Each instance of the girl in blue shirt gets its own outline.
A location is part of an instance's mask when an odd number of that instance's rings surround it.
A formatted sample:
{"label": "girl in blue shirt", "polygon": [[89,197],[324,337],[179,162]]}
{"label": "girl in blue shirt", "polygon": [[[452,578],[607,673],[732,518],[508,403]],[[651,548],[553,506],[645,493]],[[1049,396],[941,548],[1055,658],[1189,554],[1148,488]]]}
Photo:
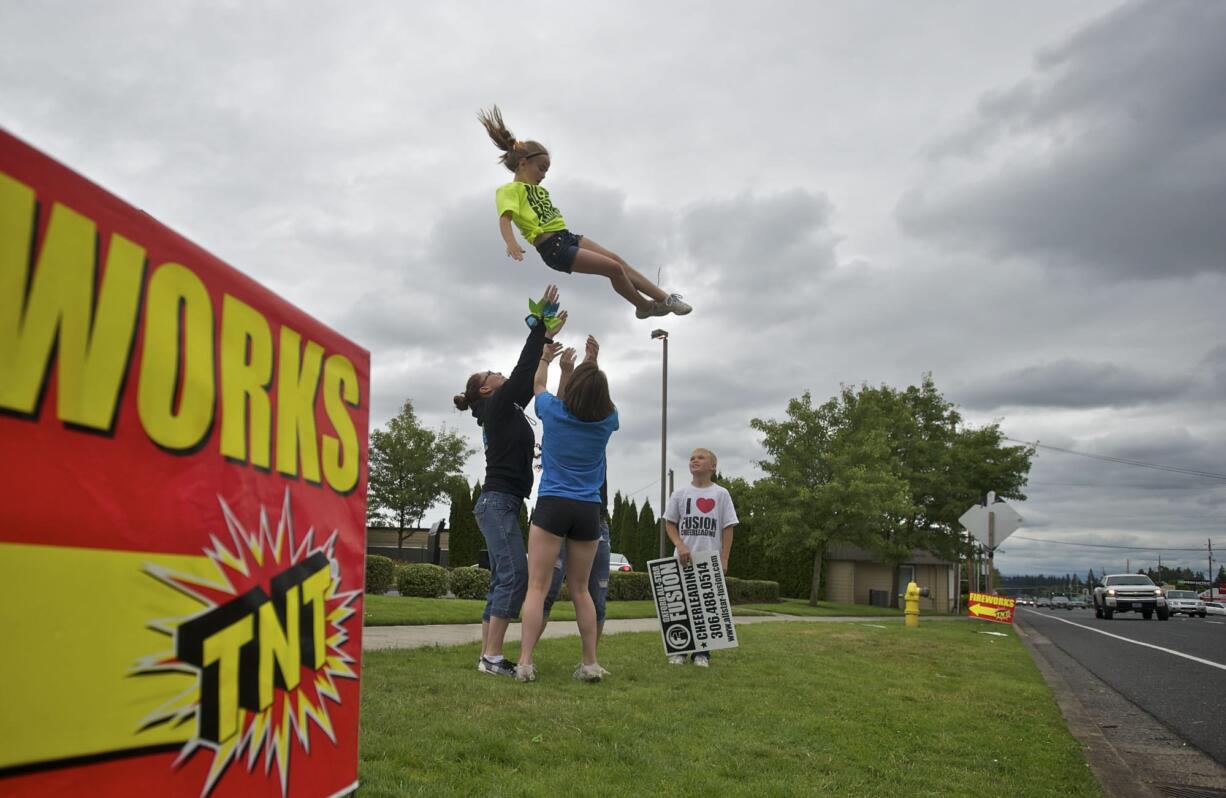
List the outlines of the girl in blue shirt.
{"label": "girl in blue shirt", "polygon": [[[537,676],[532,654],[544,624],[543,606],[562,545],[566,546],[567,584],[578,586],[587,585],[600,538],[601,486],[606,476],[606,447],[611,434],[619,428],[618,413],[610,398],[607,377],[593,362],[586,361],[574,369],[567,382],[564,400],[546,390],[548,366],[561,348],[560,344],[546,345],[534,379],[535,411],[542,422],[542,475],[528,541],[528,585],[523,607],[522,647],[515,677],[521,681],[534,681]],[[600,681],[604,672],[597,662],[598,629],[594,603],[588,590],[576,589],[570,592],[582,641],[583,657],[573,677],[585,681]]]}

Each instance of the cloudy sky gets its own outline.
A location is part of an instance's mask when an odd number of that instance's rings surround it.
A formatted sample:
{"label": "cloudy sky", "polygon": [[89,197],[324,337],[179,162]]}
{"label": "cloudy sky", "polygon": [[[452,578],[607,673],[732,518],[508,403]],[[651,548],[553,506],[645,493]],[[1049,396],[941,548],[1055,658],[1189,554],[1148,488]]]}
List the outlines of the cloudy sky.
{"label": "cloudy sky", "polygon": [[[1093,454],[1226,474],[1226,100],[1226,4],[1203,1],[869,2],[497,3],[4,3],[0,10],[0,124],[211,250],[372,351],[372,424],[381,426],[408,397],[430,426],[445,424],[478,440],[473,421],[450,403],[473,370],[510,370],[523,339],[525,302],[555,277],[531,251],[522,264],[504,257],[492,193],[507,178],[474,112],[497,101],[517,135],[545,142],[554,162],[546,184],[573,229],[613,249],[695,305],[691,317],[640,321],[600,278],[557,275],[574,343],[597,334],[623,422],[609,450],[611,487],[658,504],[661,345],[648,337],[656,325],[670,330],[670,464],[681,476],[693,445],[715,449],[723,472],[755,479],[763,452],[748,419],[781,416],[788,400],[806,390],[822,401],[844,384],[915,384],[926,371],[973,424],[1000,420],[1007,435]],[[997,557],[1004,573],[1110,570],[1154,562],[1158,552],[1065,545],[1164,546],[1163,562],[1207,566],[1204,554],[1176,551],[1214,541],[1226,554],[1226,479],[1141,468],[1043,450],[1035,463],[1023,527]],[[470,480],[481,476],[480,456],[467,463]]]}

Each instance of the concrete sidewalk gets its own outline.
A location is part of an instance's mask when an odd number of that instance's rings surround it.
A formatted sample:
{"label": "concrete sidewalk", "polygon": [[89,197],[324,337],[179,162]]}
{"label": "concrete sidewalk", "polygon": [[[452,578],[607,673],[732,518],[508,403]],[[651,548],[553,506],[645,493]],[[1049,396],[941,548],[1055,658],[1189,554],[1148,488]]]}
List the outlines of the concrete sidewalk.
{"label": "concrete sidewalk", "polygon": [[[402,649],[436,646],[454,646],[481,642],[482,624],[445,624],[441,625],[396,626],[368,626],[363,629],[363,650]],[[854,622],[880,625],[903,622],[902,616],[874,617],[819,617],[776,614],[771,616],[735,616],[735,623],[739,626],[752,623],[773,622]],[[604,628],[605,635],[627,632],[660,632],[659,620],[652,618],[608,620]],[[549,639],[579,635],[575,621],[556,621],[548,624],[541,639]],[[505,643],[521,641],[521,624],[515,623],[508,627]],[[944,620],[963,620],[956,616],[921,616],[921,623]]]}

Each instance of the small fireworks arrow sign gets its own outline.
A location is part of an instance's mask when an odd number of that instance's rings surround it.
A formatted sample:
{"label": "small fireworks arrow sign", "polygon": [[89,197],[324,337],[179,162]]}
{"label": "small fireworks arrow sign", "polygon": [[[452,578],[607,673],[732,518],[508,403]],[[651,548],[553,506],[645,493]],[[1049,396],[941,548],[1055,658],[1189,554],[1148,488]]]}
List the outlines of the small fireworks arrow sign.
{"label": "small fireworks arrow sign", "polygon": [[1013,617],[1016,600],[1012,598],[991,594],[973,592],[968,595],[968,616],[993,622],[1011,624],[1013,621]]}

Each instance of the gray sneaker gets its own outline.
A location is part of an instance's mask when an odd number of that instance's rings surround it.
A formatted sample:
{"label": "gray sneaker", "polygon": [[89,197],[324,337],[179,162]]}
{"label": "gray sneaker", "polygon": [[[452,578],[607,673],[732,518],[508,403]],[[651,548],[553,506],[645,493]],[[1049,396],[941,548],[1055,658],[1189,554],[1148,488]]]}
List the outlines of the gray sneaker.
{"label": "gray sneaker", "polygon": [[692,306],[683,301],[680,294],[672,293],[662,303],[667,311],[679,316],[689,314],[692,310]]}
{"label": "gray sneaker", "polygon": [[498,676],[514,677],[516,674],[516,663],[504,658],[499,661],[495,661],[482,657],[478,666],[479,671],[486,674]]}
{"label": "gray sneaker", "polygon": [[640,319],[645,319],[651,317],[668,315],[670,310],[663,301],[652,300],[648,307],[636,309],[636,317]]}
{"label": "gray sneaker", "polygon": [[682,654],[672,655],[668,657],[668,663],[671,665],[684,665],[687,660],[686,656]]}
{"label": "gray sneaker", "polygon": [[532,682],[536,680],[536,669],[534,664],[521,664],[514,667],[514,676],[517,681],[522,682]]}
{"label": "gray sneaker", "polygon": [[694,654],[693,661],[695,666],[703,668],[708,668],[710,665],[710,658],[709,654],[703,653]]}

